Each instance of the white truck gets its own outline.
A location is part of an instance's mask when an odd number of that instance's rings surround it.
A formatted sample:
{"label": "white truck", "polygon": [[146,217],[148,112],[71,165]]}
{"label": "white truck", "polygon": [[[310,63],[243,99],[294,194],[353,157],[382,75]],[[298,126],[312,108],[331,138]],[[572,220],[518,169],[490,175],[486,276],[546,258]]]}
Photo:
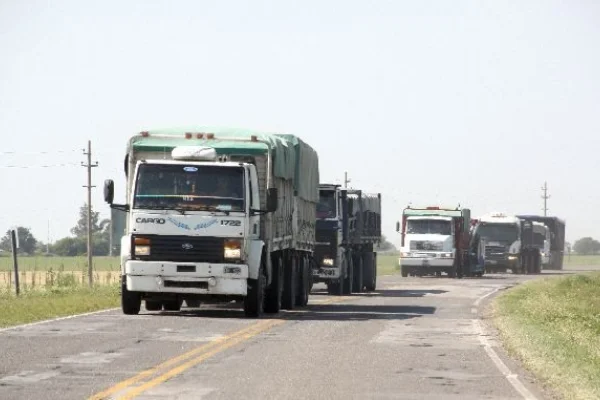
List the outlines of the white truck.
{"label": "white truck", "polygon": [[551,232],[548,226],[547,227],[544,223],[532,221],[533,229],[533,246],[539,249],[541,256],[541,261],[542,269],[546,269],[550,262],[551,246]]}
{"label": "white truck", "polygon": [[126,204],[114,204],[114,181],[106,180],[104,190],[105,199],[112,207],[126,212],[126,228],[121,240],[122,311],[126,314],[139,314],[143,299],[147,311],[179,311],[185,299],[188,306],[198,306],[201,300],[243,300],[245,316],[258,318],[263,312],[274,313],[284,308],[307,305],[311,282],[311,266],[315,241],[316,207],[319,200],[319,173],[317,153],[308,145],[295,136],[234,129],[197,127],[192,129],[178,129],[145,131],[135,135],[129,140],[125,159],[126,189]]}

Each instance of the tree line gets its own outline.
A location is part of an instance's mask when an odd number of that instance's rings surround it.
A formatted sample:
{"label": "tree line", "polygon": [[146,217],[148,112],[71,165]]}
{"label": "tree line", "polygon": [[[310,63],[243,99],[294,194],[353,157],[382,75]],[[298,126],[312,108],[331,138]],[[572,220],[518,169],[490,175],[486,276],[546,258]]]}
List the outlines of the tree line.
{"label": "tree line", "polygon": [[[51,244],[45,243],[35,238],[29,228],[23,227],[17,227],[17,232],[19,240],[19,253],[31,255],[38,254],[47,254],[61,256],[81,256],[87,254],[87,223],[88,209],[86,203],[80,208],[77,224],[70,230],[71,236],[64,237]],[[93,251],[93,255],[104,256],[109,255],[111,222],[109,218],[100,220],[99,212],[95,212],[92,207],[91,220]],[[10,230],[5,234],[0,241],[0,248],[6,252],[11,252],[11,247]],[[119,254],[120,238],[118,238],[113,245],[113,254]]]}

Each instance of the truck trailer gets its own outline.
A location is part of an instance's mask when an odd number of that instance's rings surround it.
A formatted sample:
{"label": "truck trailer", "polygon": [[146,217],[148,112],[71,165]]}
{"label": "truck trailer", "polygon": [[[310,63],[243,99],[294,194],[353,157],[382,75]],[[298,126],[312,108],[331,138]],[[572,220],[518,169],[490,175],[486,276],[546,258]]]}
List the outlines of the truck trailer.
{"label": "truck trailer", "polygon": [[563,265],[565,242],[565,221],[557,217],[533,215],[518,215],[517,217],[521,219],[545,224],[549,229],[551,234],[549,262],[545,267],[545,269],[554,270],[563,270]]}
{"label": "truck trailer", "polygon": [[313,282],[326,282],[329,293],[336,295],[348,294],[375,290],[377,275],[377,255],[374,250],[381,239],[381,194],[367,194],[360,190],[342,188],[338,185],[332,184],[320,184],[320,202],[317,209],[317,220],[315,262],[313,270]]}
{"label": "truck trailer", "polygon": [[481,240],[471,240],[471,221],[469,209],[442,207],[437,206],[419,207],[409,206],[402,211],[402,224],[397,221],[396,230],[401,233],[401,250],[399,262],[402,277],[415,276],[435,275],[440,276],[445,272],[450,278],[468,276],[482,276],[484,272],[483,267],[483,249]]}
{"label": "truck trailer", "polygon": [[126,180],[125,204],[114,204],[114,181],[106,180],[104,190],[105,199],[112,207],[126,213],[125,232],[121,239],[122,310],[126,314],[138,314],[143,300],[148,311],[178,311],[185,300],[188,305],[199,305],[200,301],[221,301],[242,300],[246,317],[258,317],[264,312],[271,313],[306,305],[310,290],[310,266],[313,261],[315,241],[316,207],[319,200],[319,177],[318,154],[297,136],[224,128],[194,127],[187,129],[169,129],[145,131],[136,134],[128,140],[124,164]]}

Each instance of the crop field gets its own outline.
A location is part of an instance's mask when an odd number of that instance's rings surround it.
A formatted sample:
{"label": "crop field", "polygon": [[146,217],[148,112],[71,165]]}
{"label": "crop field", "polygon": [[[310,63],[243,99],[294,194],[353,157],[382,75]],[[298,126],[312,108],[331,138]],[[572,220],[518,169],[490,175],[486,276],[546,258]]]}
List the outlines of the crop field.
{"label": "crop field", "polygon": [[[87,257],[66,257],[20,256],[18,260],[20,288],[26,290],[61,286],[88,285]],[[118,283],[120,272],[119,257],[93,257],[93,281],[101,285]],[[14,274],[12,262],[12,257],[0,257],[0,289],[10,289],[14,287]],[[397,272],[397,255],[378,254],[378,275],[389,275]]]}

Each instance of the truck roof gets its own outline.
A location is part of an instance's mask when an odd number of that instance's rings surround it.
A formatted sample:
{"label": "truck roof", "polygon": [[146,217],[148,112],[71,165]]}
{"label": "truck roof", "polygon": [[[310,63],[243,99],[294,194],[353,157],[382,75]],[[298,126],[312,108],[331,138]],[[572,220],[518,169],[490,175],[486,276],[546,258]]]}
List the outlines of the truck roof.
{"label": "truck roof", "polygon": [[478,222],[487,223],[510,224],[520,224],[519,218],[513,215],[508,215],[501,213],[496,212],[481,216]]}
{"label": "truck roof", "polygon": [[294,187],[298,192],[299,196],[309,201],[319,202],[319,171],[318,154],[313,148],[294,135],[235,128],[198,126],[176,128],[148,130],[135,135],[130,139],[128,151],[163,152],[169,152],[177,146],[205,146],[214,148],[218,155],[266,155],[270,150],[274,153],[273,164],[273,174],[278,177],[294,181]]}
{"label": "truck roof", "polygon": [[404,216],[433,216],[456,217],[461,217],[464,215],[463,210],[459,209],[422,209],[406,208],[402,211]]}

